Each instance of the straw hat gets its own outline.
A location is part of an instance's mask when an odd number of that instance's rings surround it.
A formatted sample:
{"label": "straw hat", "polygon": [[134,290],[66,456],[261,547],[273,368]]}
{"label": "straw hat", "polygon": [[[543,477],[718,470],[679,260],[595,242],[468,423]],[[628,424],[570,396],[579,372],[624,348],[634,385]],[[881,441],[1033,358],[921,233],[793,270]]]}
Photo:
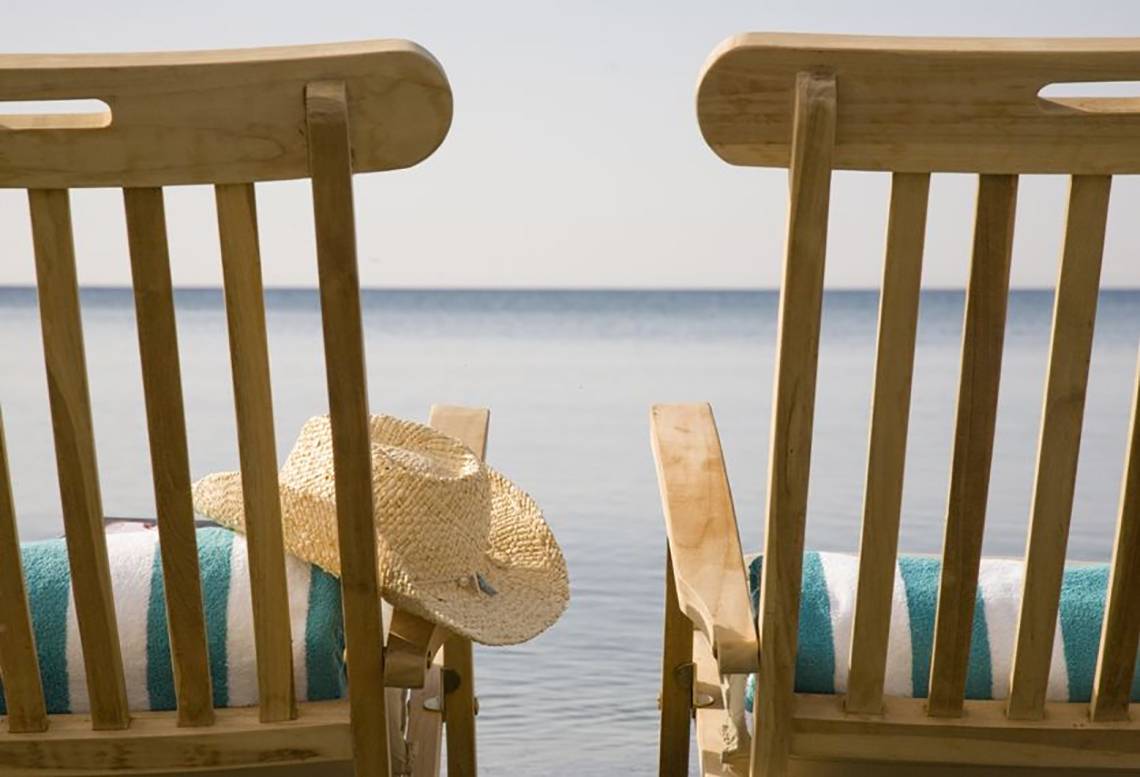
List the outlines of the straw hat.
{"label": "straw hat", "polygon": [[[500,474],[487,467],[465,445],[425,425],[377,414],[370,418],[373,501],[381,594],[393,604],[487,645],[513,644],[529,640],[553,624],[569,604],[568,577],[563,555],[535,502]],[[332,444],[329,417],[319,416],[306,422],[279,475],[286,552],[340,576]],[[193,485],[194,509],[213,520],[241,532],[245,528],[240,472],[210,474]]]}

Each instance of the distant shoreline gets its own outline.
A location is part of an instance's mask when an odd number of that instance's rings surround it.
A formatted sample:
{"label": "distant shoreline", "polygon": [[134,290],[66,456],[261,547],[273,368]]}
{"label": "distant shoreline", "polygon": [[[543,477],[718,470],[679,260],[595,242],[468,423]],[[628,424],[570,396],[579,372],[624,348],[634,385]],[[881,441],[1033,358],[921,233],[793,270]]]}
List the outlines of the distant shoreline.
{"label": "distant shoreline", "polygon": [[[378,293],[392,294],[409,293],[506,294],[518,293],[528,294],[766,294],[779,292],[779,287],[596,287],[426,287],[364,287],[360,290],[365,294]],[[131,292],[130,285],[80,285],[80,292]],[[878,294],[879,287],[825,287],[825,293]],[[308,293],[317,291],[317,286],[268,286],[264,290],[269,293]],[[182,293],[213,293],[222,291],[222,286],[176,286],[174,291]],[[922,287],[922,293],[964,293],[966,287],[956,286]],[[1011,293],[1053,293],[1053,287],[1026,286],[1010,288]],[[1140,286],[1107,286],[1100,289],[1101,293],[1140,293]],[[0,284],[0,292],[35,291],[35,284]]]}

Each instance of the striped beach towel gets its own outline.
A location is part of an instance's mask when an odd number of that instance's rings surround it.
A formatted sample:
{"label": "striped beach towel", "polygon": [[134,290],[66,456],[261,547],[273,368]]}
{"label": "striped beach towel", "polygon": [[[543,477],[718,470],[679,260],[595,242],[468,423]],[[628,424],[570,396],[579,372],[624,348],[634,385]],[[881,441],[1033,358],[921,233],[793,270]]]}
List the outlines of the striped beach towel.
{"label": "striped beach towel", "polygon": [[[858,556],[838,553],[808,552],[804,557],[795,684],[796,692],[830,694],[845,693],[857,586]],[[927,697],[941,564],[939,557],[901,556],[896,565],[884,693],[899,697]],[[1088,702],[1091,693],[1102,624],[1109,570],[1106,564],[1073,564],[1065,567],[1046,698],[1053,701]],[[982,559],[972,632],[966,691],[968,699],[1007,699],[1024,575],[1024,560]],[[758,557],[749,564],[749,579],[754,611],[758,605],[762,559]],[[1135,673],[1132,689],[1132,700],[1140,702],[1140,672]],[[750,710],[754,679],[749,682],[747,705]]]}
{"label": "striped beach towel", "polygon": [[[129,706],[133,710],[172,710],[175,702],[161,563],[155,530],[138,530],[106,535]],[[257,705],[258,695],[247,550],[244,538],[225,528],[199,528],[197,535],[214,705],[219,708]],[[88,692],[64,539],[22,544],[21,553],[46,704],[50,713],[79,713],[89,711]],[[286,567],[292,632],[296,696],[300,700],[339,699],[345,692],[341,595],[338,580],[316,567],[287,556]],[[0,693],[0,714],[7,711]]]}

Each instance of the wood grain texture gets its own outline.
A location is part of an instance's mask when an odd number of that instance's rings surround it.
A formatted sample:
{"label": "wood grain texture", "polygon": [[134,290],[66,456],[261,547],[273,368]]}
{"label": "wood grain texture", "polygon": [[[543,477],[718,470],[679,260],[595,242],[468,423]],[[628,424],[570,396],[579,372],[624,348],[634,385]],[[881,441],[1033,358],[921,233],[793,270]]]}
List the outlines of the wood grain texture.
{"label": "wood grain texture", "polygon": [[128,735],[90,730],[90,721],[81,715],[51,715],[48,734],[6,734],[0,738],[0,773],[22,777],[41,777],[45,775],[180,774],[195,770],[215,774],[215,770],[259,767],[263,772],[252,770],[252,775],[298,763],[323,766],[352,758],[348,705],[342,700],[301,704],[297,720],[262,724],[256,707],[218,709],[216,724],[208,727],[179,727],[175,716],[167,712],[135,712]]}
{"label": "wood grain texture", "polygon": [[1129,431],[1127,460],[1125,466],[1111,573],[1089,714],[1093,721],[1104,722],[1128,720],[1134,669],[1140,637],[1140,599],[1136,596],[1140,588],[1140,361],[1138,361],[1134,403]]}
{"label": "wood grain texture", "polygon": [[270,376],[254,184],[224,184],[215,187],[234,395],[253,614],[261,719],[266,722],[289,720],[296,715],[291,635]]}
{"label": "wood grain texture", "polygon": [[[709,643],[703,634],[692,631],[690,626],[693,665],[691,694],[701,702],[692,712],[701,777],[745,777],[749,772],[751,741],[747,730],[741,731],[733,719],[733,712],[726,704],[725,684],[728,679],[721,675]],[[731,680],[731,690],[743,694],[748,677],[740,674]],[[686,769],[679,771],[679,775],[687,775],[687,760]]]}
{"label": "wood grain texture", "polygon": [[831,76],[802,72],[796,75],[787,242],[781,289],[775,384],[770,438],[768,496],[759,616],[760,666],[755,707],[757,735],[753,738],[752,773],[780,777],[786,774],[790,739],[804,537],[810,464],[824,268],[829,207],[832,151],[836,128],[836,82]]}
{"label": "wood grain texture", "polygon": [[[459,685],[446,694],[444,702],[447,744],[447,773],[449,777],[474,777],[477,773],[476,738],[475,719],[477,712],[472,641],[458,635],[449,635],[443,649],[445,670],[459,678]],[[481,459],[485,459],[490,415],[486,409],[436,405],[431,408],[429,425],[441,432],[461,441]]]}
{"label": "wood grain texture", "polygon": [[792,748],[797,758],[821,758],[857,762],[942,764],[974,767],[961,773],[984,775],[999,775],[1004,767],[1032,767],[1042,774],[1053,774],[1052,769],[1095,769],[1140,770],[1140,724],[1133,722],[1108,725],[1090,725],[1085,704],[1047,703],[1044,717],[1037,721],[1017,721],[1006,718],[1004,701],[966,701],[961,718],[931,718],[925,712],[923,699],[886,697],[882,716],[848,715],[839,696],[800,695],[797,699]]}
{"label": "wood grain texture", "polygon": [[734,508],[719,439],[711,406],[703,404],[657,405],[651,409],[651,437],[679,604],[689,620],[708,637],[722,674],[755,672],[759,665],[758,642]]}
{"label": "wood grain texture", "polygon": [[1016,176],[982,175],[979,180],[973,250],[966,299],[960,379],[942,565],[931,668],[928,710],[933,717],[960,716],[965,692],[991,464],[1005,326],[1017,188]]}
{"label": "wood grain texture", "polygon": [[211,725],[213,720],[212,694],[190,480],[188,452],[163,196],[161,188],[124,189],[124,199],[156,508],[174,687],[180,724],[190,726]]}
{"label": "wood grain texture", "polygon": [[398,607],[393,609],[385,650],[384,678],[385,688],[422,688],[431,658],[442,644],[446,630],[434,623]]}
{"label": "wood grain texture", "polygon": [[344,82],[314,82],[306,87],[307,135],[315,219],[320,292],[336,489],[336,503],[354,758],[358,776],[387,777],[390,769],[383,687],[383,645],[372,495],[369,419],[353,205],[352,166],[347,101]]}
{"label": "wood grain texture", "polygon": [[930,175],[897,173],[893,176],[879,312],[877,353],[859,561],[859,576],[853,623],[846,702],[850,712],[877,713],[881,708],[889,635],[891,605],[894,586],[920,288]]}
{"label": "wood grain texture", "polygon": [[671,551],[666,545],[665,586],[660,702],[660,721],[658,755],[658,777],[687,777],[690,757],[690,725],[693,701],[693,650],[694,636],[693,625],[680,606]]}
{"label": "wood grain texture", "polygon": [[1037,96],[1040,89],[1053,82],[1140,80],[1140,38],[1066,39],[908,38],[754,33],[730,38],[712,54],[701,76],[697,97],[697,114],[705,140],[720,157],[732,164],[787,167],[791,156],[793,84],[797,71],[831,72],[836,78],[840,105],[833,162],[835,169],[886,170],[896,172],[1066,173],[1101,174],[1140,172],[1140,98],[1043,99]]}
{"label": "wood grain texture", "polygon": [[122,660],[111,588],[83,342],[68,191],[55,189],[32,190],[29,196],[44,351],[62,509],[77,618],[81,638],[91,711],[91,725],[96,729],[124,729],[129,721]]}
{"label": "wood grain texture", "polygon": [[1008,716],[1015,719],[1039,719],[1043,715],[1055,632],[1076,476],[1103,251],[1111,180],[1108,176],[1074,176],[1071,183],[1067,223],[1054,304],[1052,338],[1043,407],[1020,616],[1015,642],[1008,709]]}
{"label": "wood grain texture", "polygon": [[20,552],[15,508],[11,485],[3,420],[0,414],[0,593],[0,669],[7,712],[7,729],[14,734],[46,731],[48,723],[35,643],[29,611]]}
{"label": "wood grain texture", "polygon": [[441,771],[444,722],[442,710],[426,708],[425,703],[430,699],[442,702],[443,694],[443,649],[436,652],[426,674],[423,687],[410,692],[408,707],[408,722],[406,736],[411,756],[411,777],[439,777]]}
{"label": "wood grain texture", "polygon": [[100,98],[113,112],[108,127],[74,126],[75,117],[0,117],[0,187],[60,188],[86,186],[153,186],[200,183],[230,183],[306,177],[308,172],[303,94],[307,83],[336,78],[346,84],[352,127],[353,166],[357,173],[408,167],[429,156],[443,140],[451,123],[452,104],[450,88],[441,67],[427,51],[405,40],[382,40],[365,42],[230,51],[91,55],[0,55],[0,101]]}

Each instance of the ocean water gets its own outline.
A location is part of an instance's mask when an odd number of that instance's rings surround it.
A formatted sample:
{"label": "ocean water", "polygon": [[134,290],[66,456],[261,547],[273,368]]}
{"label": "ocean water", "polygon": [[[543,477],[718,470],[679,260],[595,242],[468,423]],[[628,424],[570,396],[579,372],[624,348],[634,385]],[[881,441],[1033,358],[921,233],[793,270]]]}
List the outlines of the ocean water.
{"label": "ocean water", "polygon": [[[571,608],[554,628],[525,646],[477,649],[479,764],[486,774],[610,775],[654,773],[665,540],[648,434],[648,408],[655,402],[711,401],[718,420],[745,547],[760,548],[777,305],[775,292],[366,292],[364,298],[370,397],[373,410],[422,420],[433,402],[492,407],[488,460],[539,500],[570,564]],[[807,538],[809,548],[855,551],[858,543],[874,353],[877,293],[852,291],[825,294]],[[1069,553],[1074,559],[1105,560],[1110,556],[1140,336],[1140,291],[1107,291],[1100,299]],[[132,298],[128,289],[91,290],[82,295],[90,383],[105,511],[116,516],[154,514]],[[930,290],[922,294],[900,546],[910,552],[937,552],[941,546],[959,360],[963,294]],[[989,554],[1014,555],[1024,552],[1051,318],[1051,292],[1017,291],[1011,295],[985,546]],[[24,540],[52,536],[61,530],[37,309],[32,289],[0,289],[0,387],[20,529]],[[192,290],[176,294],[192,475],[238,467],[224,311],[219,290]],[[268,292],[271,363],[279,454],[284,458],[302,421],[326,410],[319,313],[315,291]]]}

